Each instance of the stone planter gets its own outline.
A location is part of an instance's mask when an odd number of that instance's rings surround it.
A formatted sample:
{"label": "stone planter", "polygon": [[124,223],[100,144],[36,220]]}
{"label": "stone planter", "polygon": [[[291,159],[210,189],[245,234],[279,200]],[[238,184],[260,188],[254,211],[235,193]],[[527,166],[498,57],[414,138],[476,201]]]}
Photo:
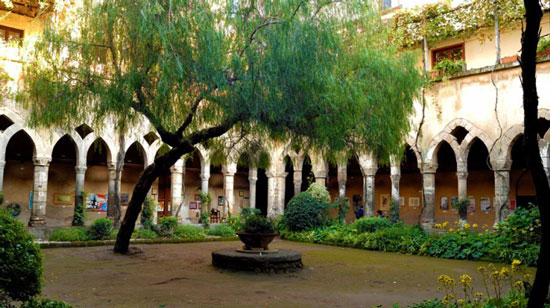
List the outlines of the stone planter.
{"label": "stone planter", "polygon": [[278,233],[266,233],[268,234],[260,233],[256,233],[236,232],[239,238],[245,245],[245,249],[250,250],[258,250],[262,249],[264,250],[268,250],[268,246],[273,240]]}

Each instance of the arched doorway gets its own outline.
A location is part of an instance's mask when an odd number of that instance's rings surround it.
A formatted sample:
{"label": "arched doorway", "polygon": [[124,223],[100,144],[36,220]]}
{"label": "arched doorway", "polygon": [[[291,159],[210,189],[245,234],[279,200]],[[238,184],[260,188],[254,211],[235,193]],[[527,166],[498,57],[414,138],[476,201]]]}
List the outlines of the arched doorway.
{"label": "arched doorway", "polygon": [[458,200],[458,190],[457,167],[457,161],[453,150],[447,142],[443,141],[440,146],[437,152],[437,160],[438,166],[435,177],[435,218],[436,222],[441,223],[447,221],[454,221],[458,220],[458,213],[454,210],[451,207],[453,200]]}
{"label": "arched doorway", "polygon": [[472,144],[469,150],[467,164],[468,168],[467,188],[469,197],[473,197],[475,204],[475,211],[468,218],[469,222],[477,224],[480,226],[493,224],[495,220],[495,215],[493,201],[495,194],[495,186],[494,173],[491,169],[488,150],[484,143],[477,137]]}
{"label": "arched doorway", "polygon": [[293,164],[291,159],[288,155],[284,157],[285,168],[285,172],[287,172],[287,174],[285,178],[285,204],[284,202],[285,209],[288,203],[292,198],[294,195],[294,169]]}
{"label": "arched doorway", "polygon": [[528,207],[530,203],[536,204],[536,193],[533,181],[530,173],[527,167],[526,158],[523,152],[523,134],[517,137],[513,145],[511,154],[512,162],[510,174],[510,179],[511,183],[510,190],[511,195],[510,199],[516,201],[516,207]]}
{"label": "arched doorway", "polygon": [[[101,216],[102,217],[106,216],[106,205],[109,189],[109,172],[107,164],[111,159],[111,154],[104,141],[100,138],[97,138],[89,148],[87,154],[87,167],[85,176],[84,189],[90,199],[96,202],[105,202],[105,204],[97,204],[94,209],[90,209],[88,217],[93,219]],[[85,203],[88,200],[84,200]]]}
{"label": "arched doorway", "polygon": [[403,157],[401,161],[400,195],[403,200],[400,200],[400,219],[406,224],[414,225],[418,223],[421,213],[422,199],[422,175],[420,171],[417,156],[410,146],[407,145],[405,149]]}
{"label": "arched doorway", "polygon": [[268,180],[266,174],[266,170],[262,168],[257,168],[257,174],[258,178],[256,186],[256,208],[260,211],[263,216],[267,216],[268,200]]}
{"label": "arched doorway", "polygon": [[185,159],[184,182],[184,206],[189,206],[189,217],[190,221],[194,223],[198,223],[200,217],[200,213],[199,204],[200,204],[199,193],[201,189],[201,179],[200,175],[201,171],[201,160],[199,152],[196,150]]}
{"label": "arched doorway", "polygon": [[56,227],[67,226],[71,224],[73,218],[74,212],[76,177],[77,148],[75,143],[69,135],[64,135],[56,144],[53,149],[52,156],[52,160],[49,167],[48,177],[46,219],[46,224],[51,227]]}
{"label": "arched doorway", "polygon": [[3,187],[2,191],[5,203],[16,202],[21,206],[21,212],[18,218],[25,223],[29,220],[31,213],[30,197],[33,190],[33,181],[34,173],[33,158],[35,151],[35,146],[29,135],[25,131],[21,130],[12,136],[7,145],[5,159],[6,163],[4,173]]}
{"label": "arched doorway", "polygon": [[145,167],[146,156],[145,155],[145,151],[140,143],[134,142],[127,150],[124,157],[124,163],[121,176],[120,201],[121,207],[123,212],[124,212],[128,203],[132,196],[133,190],[139,179],[139,178]]}
{"label": "arched doorway", "polygon": [[[157,214],[157,218],[171,216],[172,211],[171,188],[171,173],[170,169],[166,170],[163,170],[161,174],[152,186],[158,188],[152,192],[158,203]],[[162,155],[169,149],[165,146],[163,146],[156,152],[155,159]]]}
{"label": "arched doorway", "polygon": [[364,204],[363,179],[363,175],[359,164],[357,159],[355,155],[352,155],[348,160],[346,168],[347,177],[346,186],[346,196],[350,201],[350,211],[346,217],[346,221],[353,221],[356,217],[355,212],[359,210]]}
{"label": "arched doorway", "polygon": [[302,192],[307,190],[310,185],[315,182],[315,175],[313,174],[312,167],[312,163],[310,157],[306,155],[303,162],[302,169],[302,177],[301,190]]}

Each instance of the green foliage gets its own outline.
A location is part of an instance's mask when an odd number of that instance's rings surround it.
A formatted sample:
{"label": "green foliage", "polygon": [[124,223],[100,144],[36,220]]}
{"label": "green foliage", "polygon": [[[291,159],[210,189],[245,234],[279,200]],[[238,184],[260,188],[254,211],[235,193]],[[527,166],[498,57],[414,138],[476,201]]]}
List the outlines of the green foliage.
{"label": "green foliage", "polygon": [[21,307],[22,308],[72,308],[72,306],[66,303],[61,301],[57,301],[46,299],[34,299],[32,300],[24,303]]}
{"label": "green foliage", "polygon": [[541,38],[539,41],[537,48],[537,53],[541,54],[546,52],[550,47],[550,39],[545,38]]}
{"label": "green foliage", "polygon": [[381,229],[388,228],[392,225],[391,221],[385,218],[371,217],[365,217],[357,220],[353,223],[354,226],[360,234],[361,233],[370,232],[374,232]]}
{"label": "green foliage", "polygon": [[290,230],[295,231],[309,230],[327,224],[328,211],[329,205],[316,198],[309,192],[303,192],[291,198],[285,209],[284,215],[286,224]]}
{"label": "green foliage", "polygon": [[136,232],[135,238],[144,239],[156,239],[158,236],[158,234],[154,231],[150,229],[138,229],[134,231]]}
{"label": "green foliage", "polygon": [[85,216],[85,205],[87,201],[87,196],[88,196],[87,192],[83,191],[82,190],[79,197],[78,195],[78,202],[75,203],[74,213],[73,215],[72,226],[84,226]]}
{"label": "green foliage", "polygon": [[244,207],[241,209],[241,213],[242,217],[246,219],[248,216],[253,215],[260,215],[261,213],[261,211],[259,209],[255,208]]}
{"label": "green foliage", "polygon": [[204,207],[208,207],[211,204],[212,198],[211,194],[207,192],[199,191],[199,196],[202,202]]}
{"label": "green foliage", "polygon": [[42,285],[42,255],[39,246],[33,242],[33,237],[25,228],[23,224],[10,216],[5,210],[0,209],[0,303],[7,300],[22,301],[26,301],[40,294]]}
{"label": "green foliage", "polygon": [[93,222],[88,231],[89,237],[93,240],[102,240],[109,239],[111,235],[111,233],[113,226],[113,222],[110,220],[106,218],[100,218],[93,221]]}
{"label": "green foliage", "polygon": [[204,238],[205,234],[203,229],[197,226],[187,225],[181,225],[176,228],[176,229],[173,236],[176,238],[183,238],[187,239]]}
{"label": "green foliage", "polygon": [[82,227],[68,227],[66,228],[60,228],[53,230],[49,238],[50,241],[85,241],[90,239],[86,228]]}
{"label": "green foliage", "polygon": [[218,224],[220,225],[216,225],[213,227],[208,231],[208,235],[226,237],[234,237],[235,235],[235,231],[231,226],[224,224]]}
{"label": "green foliage", "polygon": [[178,226],[178,221],[177,217],[163,217],[159,219],[158,232],[161,237],[171,237]]}
{"label": "green foliage", "polygon": [[200,216],[200,221],[202,225],[204,230],[208,230],[210,227],[210,217],[209,213],[201,213]]}
{"label": "green foliage", "polygon": [[[307,148],[313,147],[326,151],[371,149],[384,158],[397,150],[409,129],[409,117],[422,80],[415,66],[416,58],[411,53],[397,53],[397,48],[389,43],[388,32],[375,8],[361,0],[338,2],[320,0],[244,1],[160,0],[101,2],[86,0],[79,6],[69,6],[58,14],[71,18],[56,18],[57,14],[46,15],[43,35],[36,42],[29,58],[24,60],[26,81],[20,99],[31,106],[30,125],[74,127],[76,123],[91,119],[94,125],[101,126],[112,118],[123,128],[139,122],[144,115],[160,134],[163,142],[171,146],[173,151],[182,151],[177,145],[189,140],[194,145],[215,137],[232,128],[244,134],[289,141]],[[216,134],[204,134],[210,127],[220,127]],[[180,128],[190,113],[194,114],[189,123]],[[266,138],[245,138],[264,142]],[[76,23],[80,31],[73,31]]]}
{"label": "green foliage", "polygon": [[438,61],[433,68],[433,70],[438,72],[444,76],[452,76],[464,70],[465,66],[465,64],[463,60],[462,60],[441,59],[443,60]]}
{"label": "green foliage", "polygon": [[246,218],[252,215],[260,215],[261,211],[260,210],[256,208],[251,208],[245,207],[241,209],[241,213],[240,214],[236,216],[232,216],[228,218],[227,223],[234,231],[242,231]]}
{"label": "green foliage", "polygon": [[333,205],[338,209],[338,222],[343,224],[344,222],[345,224],[345,219],[348,212],[349,214],[350,206],[349,199],[347,198],[343,198],[339,200]]}
{"label": "green foliage", "polygon": [[274,233],[275,231],[274,226],[272,221],[263,216],[259,215],[250,215],[246,217],[243,228],[243,232],[250,233]]}
{"label": "green foliage", "polygon": [[457,209],[459,214],[461,218],[465,218],[467,214],[468,208],[470,204],[470,200],[468,199],[461,199],[451,202],[451,204],[452,208]]}
{"label": "green foliage", "polygon": [[156,207],[154,202],[151,198],[147,197],[143,205],[142,211],[141,214],[141,223],[143,228],[145,229],[149,229],[155,231],[156,229],[153,223],[153,220],[154,210],[156,210]]}
{"label": "green foliage", "polygon": [[326,203],[330,203],[331,199],[330,195],[326,187],[322,185],[315,183],[311,183],[306,192],[310,193],[312,196],[321,202]]}
{"label": "green foliage", "polygon": [[307,229],[298,232],[292,229],[284,222],[277,228],[281,237],[291,240],[326,244],[374,250],[398,252],[444,258],[476,260],[485,259],[511,262],[519,259],[523,265],[536,265],[540,242],[540,218],[536,206],[529,209],[519,209],[500,224],[495,232],[474,232],[469,224],[464,224],[462,228],[447,230],[449,232],[429,234],[422,231],[416,227],[404,226],[400,223],[392,224],[388,219],[380,218],[362,218],[349,225],[335,224],[329,226],[325,225]]}

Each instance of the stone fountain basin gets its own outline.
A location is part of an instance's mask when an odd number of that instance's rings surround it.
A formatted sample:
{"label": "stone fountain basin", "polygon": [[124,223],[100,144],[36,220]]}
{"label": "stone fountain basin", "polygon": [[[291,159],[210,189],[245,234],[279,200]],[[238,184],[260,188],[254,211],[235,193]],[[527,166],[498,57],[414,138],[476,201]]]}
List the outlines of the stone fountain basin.
{"label": "stone fountain basin", "polygon": [[212,264],[217,267],[221,268],[257,272],[293,272],[303,267],[302,260],[302,256],[300,252],[292,250],[280,249],[276,252],[265,253],[260,251],[256,253],[250,253],[240,252],[234,249],[228,248],[230,249],[223,249],[212,252]]}

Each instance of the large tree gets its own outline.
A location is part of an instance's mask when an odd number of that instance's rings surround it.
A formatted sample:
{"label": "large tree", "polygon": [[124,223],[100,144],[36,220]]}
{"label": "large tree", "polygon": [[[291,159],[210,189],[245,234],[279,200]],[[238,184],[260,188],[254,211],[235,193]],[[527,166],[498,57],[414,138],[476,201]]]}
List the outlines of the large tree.
{"label": "large tree", "polygon": [[540,33],[542,11],[540,3],[536,0],[524,0],[526,15],[525,29],[522,34],[522,49],[520,61],[522,71],[521,80],[523,92],[524,126],[524,150],[527,155],[527,164],[534,182],[536,193],[537,204],[540,212],[541,220],[542,237],[537,264],[537,269],[528,304],[528,308],[543,308],[546,301],[550,283],[550,237],[549,207],[550,203],[550,188],[546,174],[544,170],[540,154],[538,140],[538,97],[536,81],[536,69],[537,49]]}
{"label": "large tree", "polygon": [[172,148],[145,169],[135,187],[115,245],[115,252],[127,253],[131,234],[147,193],[155,179],[185,154],[192,152],[197,144],[211,145],[223,135],[249,136],[240,140],[290,140],[296,145],[315,148],[325,154],[338,152],[372,150],[378,157],[388,157],[390,153],[397,152],[408,129],[414,99],[422,81],[415,64],[415,57],[409,54],[398,54],[396,48],[389,45],[382,21],[371,3],[364,0],[331,1],[327,0],[147,0],[135,1],[127,0],[97,1],[85,0],[47,19],[43,36],[36,43],[26,70],[25,97],[31,108],[30,123],[34,125],[73,127],[85,120],[101,127],[108,120],[128,127],[146,119],[154,126],[163,142]]}

